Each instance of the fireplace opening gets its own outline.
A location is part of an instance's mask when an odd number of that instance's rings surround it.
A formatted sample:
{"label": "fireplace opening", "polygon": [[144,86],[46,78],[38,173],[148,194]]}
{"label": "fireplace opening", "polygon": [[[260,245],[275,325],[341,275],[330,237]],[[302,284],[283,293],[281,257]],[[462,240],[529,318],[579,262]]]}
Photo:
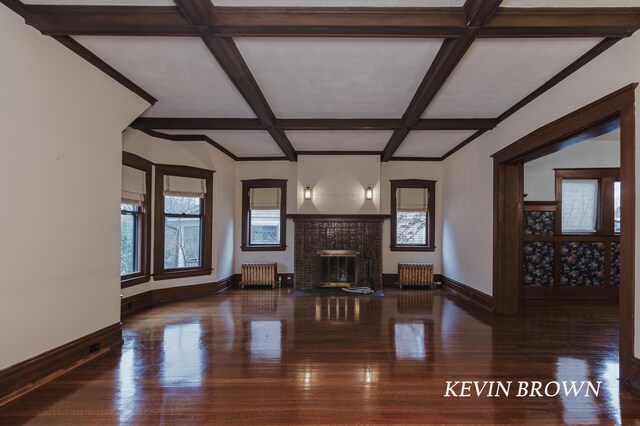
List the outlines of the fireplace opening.
{"label": "fireplace opening", "polygon": [[359,252],[350,250],[323,250],[317,252],[318,258],[318,266],[317,287],[339,287],[356,286],[358,282],[359,268]]}

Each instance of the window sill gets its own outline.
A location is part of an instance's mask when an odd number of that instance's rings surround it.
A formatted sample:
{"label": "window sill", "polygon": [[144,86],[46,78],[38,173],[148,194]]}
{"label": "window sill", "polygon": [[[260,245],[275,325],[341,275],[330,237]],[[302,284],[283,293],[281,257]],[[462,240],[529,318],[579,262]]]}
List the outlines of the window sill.
{"label": "window sill", "polygon": [[390,246],[390,251],[394,251],[415,252],[435,252],[436,248],[437,247],[427,246]]}
{"label": "window sill", "polygon": [[284,251],[288,248],[286,247],[288,246],[284,245],[262,246],[252,245],[254,246],[242,246],[240,247],[242,251]]}
{"label": "window sill", "polygon": [[153,275],[154,280],[158,281],[163,280],[192,277],[195,276],[211,275],[213,270],[214,269],[187,269],[189,270],[179,271],[161,272]]}
{"label": "window sill", "polygon": [[129,276],[121,277],[121,288],[126,288],[145,283],[150,281],[150,276],[148,275],[131,275]]}

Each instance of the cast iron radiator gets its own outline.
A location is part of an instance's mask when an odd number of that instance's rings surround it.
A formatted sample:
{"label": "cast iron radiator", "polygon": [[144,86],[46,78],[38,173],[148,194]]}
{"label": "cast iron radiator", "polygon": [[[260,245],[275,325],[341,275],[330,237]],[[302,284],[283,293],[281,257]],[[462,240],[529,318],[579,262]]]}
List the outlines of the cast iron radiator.
{"label": "cast iron radiator", "polygon": [[243,263],[241,267],[241,282],[240,284],[241,288],[252,285],[267,286],[275,287],[277,279],[277,263],[273,262],[253,262],[249,263]]}
{"label": "cast iron radiator", "polygon": [[433,264],[425,263],[398,263],[398,284],[401,289],[404,286],[428,286],[432,287],[434,284]]}

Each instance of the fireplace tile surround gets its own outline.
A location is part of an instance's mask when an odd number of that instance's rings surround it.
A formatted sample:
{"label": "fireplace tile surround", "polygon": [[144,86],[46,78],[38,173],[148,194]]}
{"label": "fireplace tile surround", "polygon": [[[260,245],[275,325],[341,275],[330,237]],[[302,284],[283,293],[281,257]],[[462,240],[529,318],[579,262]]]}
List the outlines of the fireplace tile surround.
{"label": "fireplace tile surround", "polygon": [[294,289],[311,289],[316,288],[319,266],[317,253],[324,250],[352,250],[359,253],[359,262],[360,266],[358,279],[359,285],[367,285],[367,270],[370,269],[369,277],[372,287],[376,289],[382,288],[382,227],[384,219],[389,219],[390,215],[317,215],[295,214],[287,217],[294,220],[294,268],[295,278]]}

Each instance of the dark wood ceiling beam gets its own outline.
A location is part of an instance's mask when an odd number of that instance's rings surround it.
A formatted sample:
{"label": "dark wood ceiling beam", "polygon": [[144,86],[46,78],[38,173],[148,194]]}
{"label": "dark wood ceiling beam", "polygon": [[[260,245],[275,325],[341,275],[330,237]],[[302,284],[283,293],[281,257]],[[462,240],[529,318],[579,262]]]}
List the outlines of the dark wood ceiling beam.
{"label": "dark wood ceiling beam", "polygon": [[640,28],[640,8],[554,8],[500,8],[484,27],[477,29],[475,36],[480,37],[627,37]]}
{"label": "dark wood ceiling beam", "polygon": [[57,6],[25,5],[26,13],[24,21],[46,35],[122,35],[145,36],[199,36],[199,30],[183,16],[177,7],[169,6]]}
{"label": "dark wood ceiling beam", "polygon": [[489,118],[491,119],[462,119],[454,118],[452,119],[421,119],[413,126],[412,130],[474,130],[487,129],[485,130],[493,129],[497,124],[497,119]]}
{"label": "dark wood ceiling beam", "polygon": [[132,128],[141,129],[163,129],[186,130],[265,130],[259,119],[229,118],[167,118],[139,117],[131,125]]}
{"label": "dark wood ceiling beam", "polygon": [[479,27],[485,25],[490,18],[495,14],[503,0],[467,0],[464,6],[464,10],[467,18],[467,25],[471,27]]}
{"label": "dark wood ceiling beam", "polygon": [[151,129],[139,129],[150,136],[158,138],[172,141],[183,142],[194,142],[203,141],[209,144],[234,160],[239,160],[239,157],[238,157],[211,138],[205,135],[191,134],[168,134],[163,132],[159,132]]}
{"label": "dark wood ceiling beam", "polygon": [[402,127],[402,121],[399,119],[277,119],[274,126],[283,130],[394,130]]}

